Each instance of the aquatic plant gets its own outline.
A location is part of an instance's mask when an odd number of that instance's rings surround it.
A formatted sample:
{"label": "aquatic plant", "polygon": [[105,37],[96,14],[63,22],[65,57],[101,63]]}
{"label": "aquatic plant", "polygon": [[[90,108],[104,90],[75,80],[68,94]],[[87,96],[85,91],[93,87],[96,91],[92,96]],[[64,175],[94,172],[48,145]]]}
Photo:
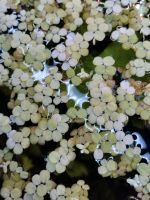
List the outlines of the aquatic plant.
{"label": "aquatic plant", "polygon": [[[108,177],[114,178],[125,177],[127,182],[137,191],[137,198],[144,200],[150,200],[150,152],[143,152],[147,146],[135,126],[134,131],[130,129],[129,124],[144,124],[149,131],[150,123],[150,33],[150,21],[149,17],[150,5],[150,0],[83,0],[0,0],[0,90],[1,94],[0,103],[0,153],[1,185],[0,194],[3,199],[26,200],[40,200],[44,199],[59,200],[85,200],[90,199],[90,182],[86,183],[89,169],[79,158],[81,156],[93,163],[97,166],[97,174],[103,178]],[[64,177],[75,177],[74,183],[64,181],[60,178],[63,173]]]}

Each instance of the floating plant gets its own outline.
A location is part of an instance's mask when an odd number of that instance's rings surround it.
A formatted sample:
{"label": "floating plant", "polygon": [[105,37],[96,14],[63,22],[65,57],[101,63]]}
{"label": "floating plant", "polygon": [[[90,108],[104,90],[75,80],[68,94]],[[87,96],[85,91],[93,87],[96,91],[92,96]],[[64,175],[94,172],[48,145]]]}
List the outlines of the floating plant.
{"label": "floating plant", "polygon": [[0,198],[8,200],[103,200],[137,199],[150,200],[150,144],[148,135],[150,130],[150,21],[149,15],[150,11],[150,0],[28,0],[0,0]]}

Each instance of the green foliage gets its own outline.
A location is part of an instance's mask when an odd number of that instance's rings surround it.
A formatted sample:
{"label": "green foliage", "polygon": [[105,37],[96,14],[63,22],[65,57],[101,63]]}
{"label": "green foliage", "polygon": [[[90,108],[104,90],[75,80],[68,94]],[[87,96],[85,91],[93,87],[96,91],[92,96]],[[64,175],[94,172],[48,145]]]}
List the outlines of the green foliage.
{"label": "green foliage", "polygon": [[71,177],[80,177],[88,175],[88,171],[87,166],[79,161],[76,160],[72,162],[67,166],[67,171],[66,169],[67,174]]}
{"label": "green foliage", "polygon": [[86,73],[87,72],[88,73],[94,70],[95,67],[93,63],[93,57],[89,54],[90,55],[81,58],[80,60],[81,64],[83,67]]}
{"label": "green foliage", "polygon": [[27,171],[31,169],[32,167],[33,169],[33,165],[32,161],[28,156],[24,155],[25,156],[21,156],[22,164],[23,162],[23,168]]}
{"label": "green foliage", "polygon": [[104,51],[100,54],[101,57],[112,56],[115,60],[115,66],[118,67],[125,67],[127,63],[131,60],[135,59],[135,54],[133,50],[132,49],[128,50],[123,49],[121,44],[117,42],[112,42],[111,44],[106,47]]}
{"label": "green foliage", "polygon": [[67,103],[67,107],[70,108],[75,106],[75,103],[73,99],[70,99]]}

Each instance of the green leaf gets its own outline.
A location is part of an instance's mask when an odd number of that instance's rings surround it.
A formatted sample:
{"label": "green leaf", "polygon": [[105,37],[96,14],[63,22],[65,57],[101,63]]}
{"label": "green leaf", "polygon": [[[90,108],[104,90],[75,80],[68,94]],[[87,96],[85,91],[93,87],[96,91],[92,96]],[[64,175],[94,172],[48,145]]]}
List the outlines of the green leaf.
{"label": "green leaf", "polygon": [[88,89],[86,85],[86,82],[81,82],[83,83],[78,86],[75,87],[80,91],[78,92],[80,92],[84,94],[88,93]]}
{"label": "green leaf", "polygon": [[24,155],[22,156],[21,157],[21,158],[23,165],[24,170],[28,171],[29,170],[33,168],[33,165],[32,161],[28,156]]}
{"label": "green leaf", "polygon": [[82,34],[84,34],[85,31],[86,33],[87,29],[87,25],[88,24],[84,23],[79,27],[77,28],[76,32],[78,32]]}
{"label": "green leaf", "polygon": [[67,108],[70,108],[75,106],[75,101],[73,99],[69,99],[69,101],[67,103]]}
{"label": "green leaf", "polygon": [[63,83],[61,83],[60,86],[60,91],[62,92],[67,90],[66,87],[67,86]]}
{"label": "green leaf", "polygon": [[128,62],[136,58],[135,55],[134,51],[132,49],[128,50],[126,50],[122,48],[122,44],[121,44],[117,42],[114,42],[110,43],[100,55],[101,57],[112,56],[115,60],[115,66],[118,67],[125,67]]}
{"label": "green leaf", "polygon": [[149,83],[150,79],[150,74],[146,74],[145,76],[141,77],[133,76],[132,78],[137,81],[140,81]]}
{"label": "green leaf", "polygon": [[90,105],[90,103],[88,102],[84,102],[82,106],[82,108],[87,109]]}
{"label": "green leaf", "polygon": [[94,70],[95,66],[93,63],[93,58],[90,54],[87,56],[83,57],[82,56],[80,60],[81,64],[83,67],[85,71],[85,72],[89,73]]}
{"label": "green leaf", "polygon": [[76,177],[87,176],[88,174],[88,170],[86,165],[78,161],[75,161],[71,162],[68,166],[66,171],[69,176],[72,177]]}

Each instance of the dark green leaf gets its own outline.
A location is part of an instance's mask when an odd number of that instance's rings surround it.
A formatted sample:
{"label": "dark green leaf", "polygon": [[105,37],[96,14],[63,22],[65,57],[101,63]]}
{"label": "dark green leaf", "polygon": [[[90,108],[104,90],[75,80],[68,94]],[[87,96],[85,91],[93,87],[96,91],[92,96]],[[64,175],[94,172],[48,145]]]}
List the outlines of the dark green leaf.
{"label": "dark green leaf", "polygon": [[128,50],[123,49],[121,44],[117,42],[112,42],[111,44],[106,47],[104,51],[100,54],[101,57],[112,56],[115,60],[115,66],[118,67],[125,67],[128,62],[134,59],[135,59],[135,54],[133,50],[132,49]]}
{"label": "dark green leaf", "polygon": [[87,31],[87,24],[83,23],[80,27],[77,28],[76,32],[78,32],[82,34]]}
{"label": "dark green leaf", "polygon": [[66,170],[69,176],[74,177],[79,177],[88,175],[88,170],[86,165],[78,161],[74,161],[72,162],[68,165],[67,170]]}
{"label": "dark green leaf", "polygon": [[150,74],[146,74],[144,77],[140,77],[134,76],[132,78],[137,81],[141,81],[148,82],[149,84],[150,80]]}
{"label": "dark green leaf", "polygon": [[67,107],[70,108],[75,106],[75,103],[73,99],[70,99],[67,103]]}
{"label": "dark green leaf", "polygon": [[85,71],[85,72],[89,73],[94,70],[95,66],[93,63],[93,58],[90,54],[87,56],[83,57],[80,59],[81,63],[81,64],[83,67]]}

